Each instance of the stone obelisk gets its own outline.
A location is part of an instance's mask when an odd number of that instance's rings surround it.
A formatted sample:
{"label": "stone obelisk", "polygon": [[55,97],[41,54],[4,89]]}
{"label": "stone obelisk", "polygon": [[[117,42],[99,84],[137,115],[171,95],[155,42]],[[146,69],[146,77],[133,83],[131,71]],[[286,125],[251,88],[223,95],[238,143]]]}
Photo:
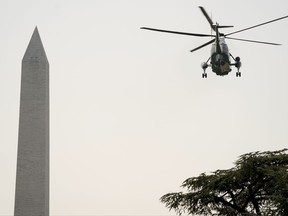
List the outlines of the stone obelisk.
{"label": "stone obelisk", "polygon": [[41,41],[37,27],[36,26],[22,61],[21,89],[20,104],[19,131],[18,144],[17,166],[16,183],[15,203],[14,216],[49,216],[49,65],[42,42]]}

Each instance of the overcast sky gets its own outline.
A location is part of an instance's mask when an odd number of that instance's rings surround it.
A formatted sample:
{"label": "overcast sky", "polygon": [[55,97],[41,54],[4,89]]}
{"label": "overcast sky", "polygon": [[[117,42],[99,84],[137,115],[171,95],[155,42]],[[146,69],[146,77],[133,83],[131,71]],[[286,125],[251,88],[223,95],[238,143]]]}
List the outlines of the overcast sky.
{"label": "overcast sky", "polygon": [[234,35],[242,38],[282,43],[282,46],[271,46],[226,40],[233,56],[240,56],[242,61],[242,78],[236,78],[236,68],[226,77],[217,76],[208,69],[208,79],[202,79],[201,63],[209,58],[210,46],[193,53],[188,51],[206,42],[211,38],[198,38],[140,30],[141,26],[210,34],[210,26],[197,6],[203,5],[215,21],[223,25],[235,25],[234,29],[222,29],[226,33],[283,16],[288,15],[288,0],[267,1],[255,0],[232,1],[184,0],[180,1],[164,0],[16,0],[6,1],[2,0],[0,6],[0,99],[0,132],[0,215],[13,215],[15,187],[19,112],[21,61],[34,29],[37,24],[50,64],[50,124],[51,130],[50,215],[174,215],[158,199],[166,193],[181,190],[180,185],[187,178],[218,169],[230,168],[239,155],[252,151],[277,150],[287,147],[288,139],[288,75],[287,70],[288,48],[288,19]]}

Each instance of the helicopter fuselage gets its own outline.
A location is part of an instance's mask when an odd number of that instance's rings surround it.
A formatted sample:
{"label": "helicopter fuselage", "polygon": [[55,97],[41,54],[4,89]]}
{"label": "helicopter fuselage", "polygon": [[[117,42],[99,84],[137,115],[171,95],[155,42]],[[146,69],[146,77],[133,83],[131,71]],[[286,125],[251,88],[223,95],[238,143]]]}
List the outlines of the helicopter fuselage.
{"label": "helicopter fuselage", "polygon": [[222,37],[220,37],[216,39],[216,41],[212,44],[211,51],[211,55],[210,62],[212,69],[212,71],[218,75],[222,76],[226,75],[232,70],[230,66],[231,64],[230,59],[230,55],[227,44],[226,43],[224,38]]}

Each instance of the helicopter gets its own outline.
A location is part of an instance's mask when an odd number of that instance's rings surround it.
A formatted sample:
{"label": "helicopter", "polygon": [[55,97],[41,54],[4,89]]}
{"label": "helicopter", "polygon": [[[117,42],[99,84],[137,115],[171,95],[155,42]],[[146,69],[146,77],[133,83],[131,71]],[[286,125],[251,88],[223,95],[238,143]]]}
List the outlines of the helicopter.
{"label": "helicopter", "polygon": [[[203,68],[202,78],[207,78],[206,68],[211,67],[212,71],[217,75],[222,76],[228,75],[232,71],[231,66],[235,66],[237,68],[236,77],[241,77],[240,68],[242,64],[239,57],[234,57],[229,51],[228,46],[225,40],[226,39],[236,40],[240,41],[256,43],[264,44],[269,45],[282,45],[280,44],[261,41],[244,39],[231,37],[229,36],[231,35],[264,25],[286,18],[288,18],[288,16],[285,16],[272,20],[256,25],[226,34],[220,33],[219,29],[226,28],[230,28],[235,27],[230,25],[220,25],[216,22],[215,24],[206,11],[203,6],[198,6],[210,25],[211,29],[211,34],[206,34],[193,33],[174,31],[158,29],[145,27],[141,27],[141,29],[161,32],[168,33],[184,35],[200,37],[212,37],[213,39],[191,50],[193,52],[202,48],[208,45],[212,44],[211,50],[211,54],[207,61],[206,61],[201,64],[202,70]],[[230,57],[234,60],[231,63]],[[216,34],[212,34],[213,30]]]}

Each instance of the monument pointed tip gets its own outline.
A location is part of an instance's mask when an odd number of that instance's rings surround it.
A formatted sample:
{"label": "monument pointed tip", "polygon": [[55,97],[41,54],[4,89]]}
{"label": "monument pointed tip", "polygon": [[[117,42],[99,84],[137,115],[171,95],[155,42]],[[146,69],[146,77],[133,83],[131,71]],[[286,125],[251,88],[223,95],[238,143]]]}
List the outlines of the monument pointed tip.
{"label": "monument pointed tip", "polygon": [[40,60],[46,61],[48,62],[44,48],[41,40],[39,32],[37,26],[36,26],[33,33],[27,48],[23,58],[23,61],[28,61],[31,59],[36,58]]}
{"label": "monument pointed tip", "polygon": [[[33,37],[37,37],[33,35],[38,35],[36,36],[40,38],[39,31],[38,32],[38,27],[36,26],[33,32],[31,40],[32,40]],[[30,42],[31,42],[31,41],[30,40]]]}

